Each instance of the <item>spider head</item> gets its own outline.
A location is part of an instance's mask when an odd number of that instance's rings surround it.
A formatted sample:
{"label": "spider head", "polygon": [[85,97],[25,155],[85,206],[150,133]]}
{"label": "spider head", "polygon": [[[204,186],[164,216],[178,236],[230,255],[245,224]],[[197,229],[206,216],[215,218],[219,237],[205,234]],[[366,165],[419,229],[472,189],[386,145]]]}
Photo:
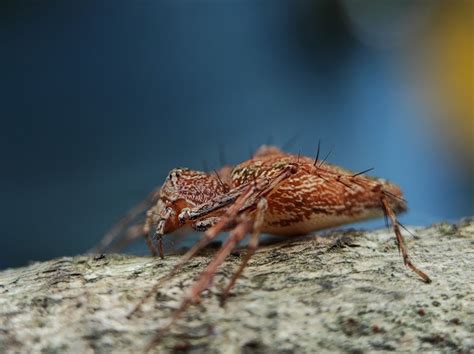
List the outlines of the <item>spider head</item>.
{"label": "spider head", "polygon": [[183,225],[178,218],[183,209],[190,208],[208,201],[216,196],[226,192],[227,186],[214,174],[209,174],[184,168],[176,168],[171,170],[156,197],[157,201],[152,211],[153,224],[159,227],[162,223],[162,233],[164,234],[172,232]]}

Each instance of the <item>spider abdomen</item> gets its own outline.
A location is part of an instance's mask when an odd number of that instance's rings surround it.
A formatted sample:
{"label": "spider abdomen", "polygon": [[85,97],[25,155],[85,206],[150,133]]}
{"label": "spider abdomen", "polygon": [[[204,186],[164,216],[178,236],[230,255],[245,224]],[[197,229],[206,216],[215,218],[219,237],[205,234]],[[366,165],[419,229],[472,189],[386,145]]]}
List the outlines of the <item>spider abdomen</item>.
{"label": "spider abdomen", "polygon": [[383,216],[380,201],[384,191],[388,192],[400,199],[392,198],[391,203],[394,210],[398,213],[406,210],[406,205],[402,198],[402,192],[398,186],[378,179],[355,174],[350,171],[329,164],[319,165],[314,159],[288,154],[270,154],[251,160],[237,166],[232,173],[234,186],[249,182],[253,179],[270,178],[278,173],[282,168],[290,163],[297,163],[299,167],[297,172],[286,180],[267,196],[268,208],[265,214],[262,231],[270,234],[287,236],[300,235],[327,228]]}

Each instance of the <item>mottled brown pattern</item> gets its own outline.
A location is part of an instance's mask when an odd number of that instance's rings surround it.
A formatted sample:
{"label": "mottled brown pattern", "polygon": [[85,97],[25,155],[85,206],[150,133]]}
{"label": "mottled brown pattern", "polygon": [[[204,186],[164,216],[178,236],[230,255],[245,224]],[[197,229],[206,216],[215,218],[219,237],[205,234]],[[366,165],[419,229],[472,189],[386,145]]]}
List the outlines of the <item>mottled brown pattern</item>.
{"label": "mottled brown pattern", "polygon": [[320,166],[311,158],[287,154],[275,149],[235,167],[232,173],[233,188],[260,178],[270,178],[282,168],[290,163],[297,163],[298,171],[291,176],[267,197],[269,207],[265,217],[265,224],[263,231],[275,234],[286,235],[299,234],[351,222],[382,216],[381,200],[384,190],[400,198],[390,197],[390,203],[393,209],[398,213],[406,210],[406,205],[402,198],[402,193],[399,187],[383,180],[366,177],[362,175],[353,177],[355,173],[326,163]]}
{"label": "mottled brown pattern", "polygon": [[213,198],[226,192],[226,188],[219,180],[215,174],[209,174],[202,172],[194,171],[184,168],[176,168],[169,172],[167,179],[161,189],[160,193],[160,197],[172,201],[182,199],[193,205],[201,204]]}

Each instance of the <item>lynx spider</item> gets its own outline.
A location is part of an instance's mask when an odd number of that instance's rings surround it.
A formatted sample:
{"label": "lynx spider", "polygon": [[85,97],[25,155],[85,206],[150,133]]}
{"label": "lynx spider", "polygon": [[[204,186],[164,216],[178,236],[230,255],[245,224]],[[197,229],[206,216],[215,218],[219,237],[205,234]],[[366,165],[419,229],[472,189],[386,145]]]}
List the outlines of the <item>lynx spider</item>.
{"label": "lynx spider", "polygon": [[[316,159],[283,152],[274,146],[261,146],[251,159],[234,167],[226,166],[212,173],[199,172],[183,168],[172,169],[161,188],[152,193],[151,198],[153,205],[147,212],[143,230],[131,232],[122,239],[125,244],[144,234],[152,254],[163,257],[162,236],[185,226],[204,232],[204,236],[184,255],[167,276],[161,278],[129,315],[133,315],[147,299],[167,280],[177,273],[183,265],[219,235],[223,231],[230,231],[229,236],[196,281],[188,291],[167,326],[161,329],[145,349],[152,349],[160,340],[164,332],[169,329],[189,306],[198,302],[202,292],[209,287],[216,270],[237,245],[250,232],[247,252],[223,293],[224,300],[258,246],[260,232],[289,237],[340,225],[383,216],[390,220],[397,244],[405,265],[421,277],[424,282],[430,283],[431,279],[413,264],[408,255],[396,214],[406,211],[407,207],[399,187],[382,179],[372,178],[364,174],[370,170],[354,173],[340,167],[325,163],[326,158],[319,160],[319,143]],[[101,248],[110,244],[117,236],[120,230],[144,209],[144,203],[135,208],[102,242]],[[154,237],[149,236],[154,228]]]}

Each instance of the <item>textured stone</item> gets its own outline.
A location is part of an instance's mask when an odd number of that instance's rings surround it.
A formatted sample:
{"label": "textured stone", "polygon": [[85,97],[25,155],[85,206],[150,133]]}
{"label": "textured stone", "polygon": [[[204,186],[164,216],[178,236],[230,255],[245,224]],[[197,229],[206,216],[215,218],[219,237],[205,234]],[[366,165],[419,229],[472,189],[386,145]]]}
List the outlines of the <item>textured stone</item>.
{"label": "textured stone", "polygon": [[[466,219],[455,225],[444,223],[415,230],[416,238],[406,233],[409,251],[415,263],[432,277],[433,284],[425,284],[413,273],[404,267],[395,245],[392,232],[386,230],[333,232],[325,236],[294,239],[262,247],[252,259],[224,307],[220,306],[219,295],[240,258],[238,254],[230,256],[217,274],[213,287],[203,295],[201,304],[190,308],[157,348],[155,352],[228,353],[352,352],[379,352],[396,350],[402,352],[469,352],[474,350],[474,219]],[[125,317],[147,290],[177,262],[177,256],[169,256],[164,259],[118,255],[66,257],[0,272],[0,352],[62,353],[67,352],[87,353],[136,352],[141,350],[159,327],[167,323],[173,310],[178,306],[183,293],[210,258],[215,250],[206,250],[207,254],[196,257],[143,306],[142,310],[130,319]]]}

